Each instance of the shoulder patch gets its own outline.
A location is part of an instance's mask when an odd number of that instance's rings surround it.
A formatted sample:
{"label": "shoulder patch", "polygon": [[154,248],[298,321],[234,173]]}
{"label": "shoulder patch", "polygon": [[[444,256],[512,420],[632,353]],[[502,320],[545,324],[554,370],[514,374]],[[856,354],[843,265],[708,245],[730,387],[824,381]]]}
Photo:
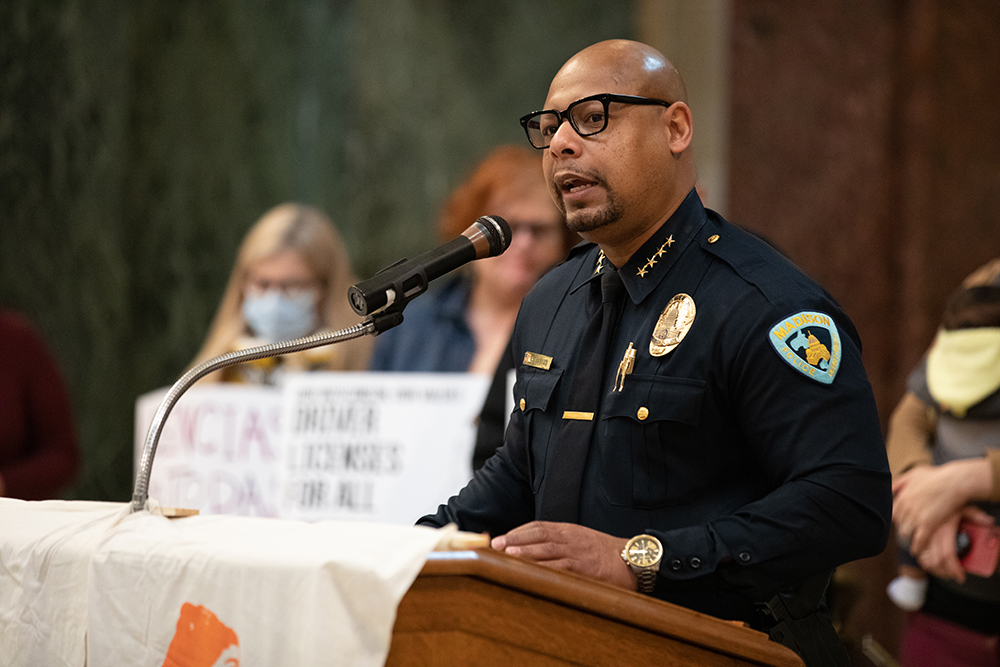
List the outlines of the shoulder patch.
{"label": "shoulder patch", "polygon": [[832,318],[824,313],[812,311],[802,311],[781,320],[769,329],[769,339],[774,349],[782,359],[805,376],[824,384],[832,384],[839,369],[842,353],[841,343],[838,331]]}

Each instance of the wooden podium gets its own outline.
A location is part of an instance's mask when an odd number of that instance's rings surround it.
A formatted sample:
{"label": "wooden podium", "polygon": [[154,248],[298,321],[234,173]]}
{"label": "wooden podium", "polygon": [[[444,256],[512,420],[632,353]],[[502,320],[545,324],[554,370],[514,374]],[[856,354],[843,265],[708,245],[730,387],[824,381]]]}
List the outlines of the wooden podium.
{"label": "wooden podium", "polygon": [[399,605],[386,667],[419,667],[491,665],[585,665],[617,667],[623,665],[720,666],[761,665],[779,667],[803,666],[801,659],[794,652],[769,640],[764,633],[635,593],[487,550],[434,553]]}

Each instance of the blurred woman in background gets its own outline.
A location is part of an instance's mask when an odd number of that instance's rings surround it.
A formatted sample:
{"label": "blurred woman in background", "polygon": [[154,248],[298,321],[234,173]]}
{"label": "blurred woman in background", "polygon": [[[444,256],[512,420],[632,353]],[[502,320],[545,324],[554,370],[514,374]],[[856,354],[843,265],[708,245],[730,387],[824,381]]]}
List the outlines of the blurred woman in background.
{"label": "blurred woman in background", "polygon": [[[191,366],[228,352],[352,326],[359,320],[348,304],[347,290],[356,280],[345,245],[330,220],[317,209],[296,203],[284,203],[270,210],[248,231],[240,247],[235,265],[222,300],[202,348]],[[282,372],[319,370],[364,370],[370,357],[372,339],[366,337],[264,360],[240,364],[209,375],[202,382],[221,381],[272,384]]]}
{"label": "blurred woman in background", "polygon": [[454,191],[444,205],[438,228],[440,238],[445,241],[455,238],[481,215],[499,215],[510,224],[513,234],[511,246],[500,256],[476,261],[436,290],[420,297],[406,307],[404,323],[377,338],[371,371],[473,372],[493,374],[510,337],[521,301],[538,279],[550,268],[565,258],[569,248],[580,239],[565,227],[561,213],[554,204],[543,179],[540,156],[530,149],[519,146],[503,146],[494,150],[478,165],[470,177]]}

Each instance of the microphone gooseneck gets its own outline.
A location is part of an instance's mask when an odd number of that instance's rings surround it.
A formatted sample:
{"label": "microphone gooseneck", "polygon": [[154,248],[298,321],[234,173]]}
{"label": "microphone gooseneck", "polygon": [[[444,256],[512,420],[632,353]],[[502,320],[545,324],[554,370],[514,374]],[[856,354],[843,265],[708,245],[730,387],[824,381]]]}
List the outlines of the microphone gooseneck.
{"label": "microphone gooseneck", "polygon": [[134,513],[144,510],[148,496],[148,487],[157,446],[166,420],[178,400],[197,380],[214,371],[242,363],[310,349],[374,334],[376,325],[370,320],[335,332],[325,332],[288,341],[280,341],[220,355],[207,360],[191,369],[175,382],[160,403],[148,430],[136,475],[130,512]]}
{"label": "microphone gooseneck", "polygon": [[426,291],[429,282],[474,260],[499,255],[509,247],[512,237],[510,226],[503,218],[493,215],[480,217],[458,237],[411,260],[405,258],[376,273],[373,277],[349,288],[348,294],[350,305],[357,314],[365,316],[387,307],[395,307],[399,312],[411,300]]}

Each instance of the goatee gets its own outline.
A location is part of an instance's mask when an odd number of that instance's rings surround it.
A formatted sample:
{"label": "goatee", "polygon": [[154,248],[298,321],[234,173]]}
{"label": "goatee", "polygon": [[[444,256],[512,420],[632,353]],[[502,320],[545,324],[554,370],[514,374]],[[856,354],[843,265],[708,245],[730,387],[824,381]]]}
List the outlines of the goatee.
{"label": "goatee", "polygon": [[624,206],[612,191],[607,191],[607,201],[605,205],[596,209],[583,209],[570,213],[566,212],[566,224],[569,229],[578,233],[586,233],[614,223],[621,219],[624,213]]}

